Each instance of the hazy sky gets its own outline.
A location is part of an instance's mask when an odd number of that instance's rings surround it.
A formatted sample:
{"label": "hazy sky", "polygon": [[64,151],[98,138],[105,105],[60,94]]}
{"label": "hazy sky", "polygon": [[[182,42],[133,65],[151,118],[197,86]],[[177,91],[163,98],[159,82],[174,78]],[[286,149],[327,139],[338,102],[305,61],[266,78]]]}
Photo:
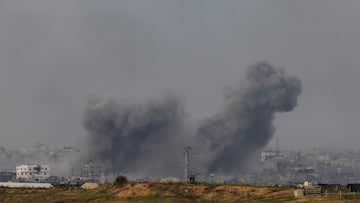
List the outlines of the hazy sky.
{"label": "hazy sky", "polygon": [[299,100],[299,106],[292,112],[281,115],[276,120],[277,130],[275,134],[280,138],[280,145],[284,148],[296,148],[321,146],[358,148],[360,127],[360,110],[357,106],[360,100],[360,11],[360,0],[316,0],[312,1],[280,0],[217,1],[213,0],[130,0],[84,1],[68,0],[0,0],[0,146],[8,148],[32,147],[38,140],[51,146],[77,145],[80,136],[84,134],[82,120],[87,92],[93,92],[103,95],[111,93],[119,98],[139,99],[154,98],[169,90],[184,98],[187,110],[195,120],[215,114],[221,105],[224,87],[237,83],[244,75],[247,66],[259,60],[265,60],[277,67],[284,67],[288,74],[299,77],[303,83],[303,92]]}

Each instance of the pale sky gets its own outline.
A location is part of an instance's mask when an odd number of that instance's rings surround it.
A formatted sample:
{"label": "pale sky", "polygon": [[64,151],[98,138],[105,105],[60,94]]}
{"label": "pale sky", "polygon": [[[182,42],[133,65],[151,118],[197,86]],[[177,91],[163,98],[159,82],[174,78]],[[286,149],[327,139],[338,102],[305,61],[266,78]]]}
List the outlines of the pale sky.
{"label": "pale sky", "polygon": [[358,148],[360,127],[360,111],[357,107],[360,100],[360,11],[360,0],[311,0],[306,1],[288,0],[249,0],[245,1],[185,0],[109,0],[105,1],[79,0],[0,0],[0,146],[8,148],[30,148],[38,141],[52,146],[77,145],[80,137],[86,133],[81,124],[87,92],[95,92],[100,95],[111,93],[119,98],[138,99],[154,98],[169,90],[181,96],[185,102],[187,110],[194,120],[213,115],[221,106],[224,87],[237,83],[244,75],[246,67],[260,60],[267,61],[276,67],[283,67],[288,74],[299,77],[303,83],[303,92],[295,111],[278,116],[276,120],[277,131],[275,135],[279,137],[281,147],[296,149],[306,147],[339,147]]}

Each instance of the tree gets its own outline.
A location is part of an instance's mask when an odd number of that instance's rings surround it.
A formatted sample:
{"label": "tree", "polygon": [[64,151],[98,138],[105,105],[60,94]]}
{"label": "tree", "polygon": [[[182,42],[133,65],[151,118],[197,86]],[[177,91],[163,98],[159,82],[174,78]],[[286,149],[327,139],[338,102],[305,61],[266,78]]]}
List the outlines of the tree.
{"label": "tree", "polygon": [[113,184],[117,186],[123,186],[127,184],[129,182],[125,176],[120,175],[118,176],[117,176]]}

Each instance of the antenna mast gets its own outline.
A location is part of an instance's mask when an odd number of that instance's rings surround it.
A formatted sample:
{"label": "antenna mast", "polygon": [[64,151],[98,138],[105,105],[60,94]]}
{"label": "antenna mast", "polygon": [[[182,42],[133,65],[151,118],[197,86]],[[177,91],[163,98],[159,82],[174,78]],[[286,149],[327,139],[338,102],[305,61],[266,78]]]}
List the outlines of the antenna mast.
{"label": "antenna mast", "polygon": [[190,164],[190,155],[192,148],[189,146],[185,146],[184,149],[184,178],[186,183],[190,182],[189,181]]}

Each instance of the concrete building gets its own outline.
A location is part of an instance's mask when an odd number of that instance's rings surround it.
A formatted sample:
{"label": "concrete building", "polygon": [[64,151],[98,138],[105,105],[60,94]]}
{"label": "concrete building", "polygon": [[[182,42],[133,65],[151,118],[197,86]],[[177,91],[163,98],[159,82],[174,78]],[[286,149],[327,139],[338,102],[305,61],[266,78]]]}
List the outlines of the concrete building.
{"label": "concrete building", "polygon": [[50,176],[50,168],[48,165],[28,164],[22,164],[24,165],[20,165],[16,166],[16,178],[18,181],[31,182],[43,182],[49,178]]}
{"label": "concrete building", "polygon": [[86,182],[92,182],[100,184],[104,184],[105,182],[105,178],[101,165],[94,163],[90,161],[82,166],[81,173],[82,180]]}

